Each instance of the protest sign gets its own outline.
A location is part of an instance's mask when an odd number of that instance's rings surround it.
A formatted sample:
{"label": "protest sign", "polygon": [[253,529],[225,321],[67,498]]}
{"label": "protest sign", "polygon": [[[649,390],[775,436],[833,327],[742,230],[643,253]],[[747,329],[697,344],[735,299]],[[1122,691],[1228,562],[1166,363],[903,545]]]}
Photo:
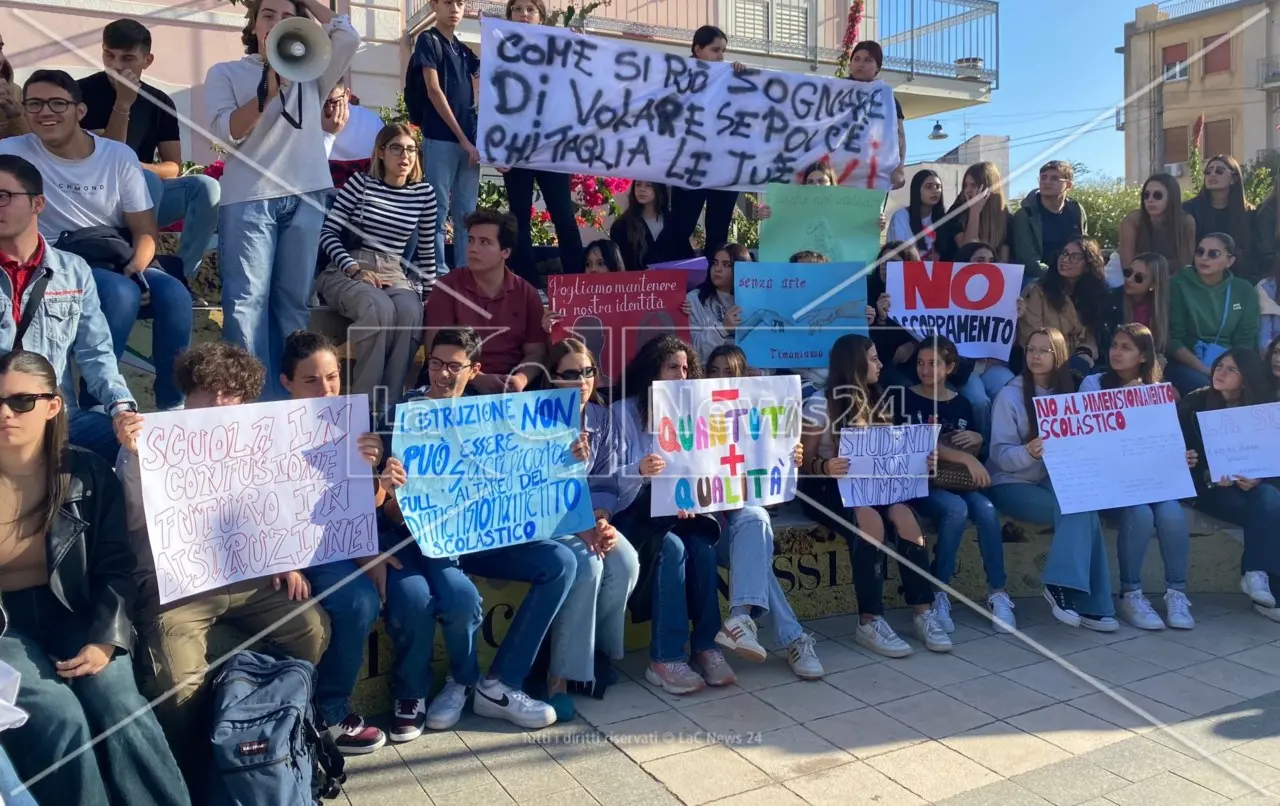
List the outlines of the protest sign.
{"label": "protest sign", "polygon": [[841,430],[838,456],[850,460],[846,476],[837,480],[845,507],[883,506],[927,496],[930,473],[928,456],[935,451],[940,428],[938,424],[892,426],[888,425],[845,429]]}
{"label": "protest sign", "polygon": [[800,440],[801,383],[798,375],[728,378],[654,382],[652,396],[652,417],[657,426],[658,454],[667,462],[664,471],[651,479],[653,516],[676,515],[679,511],[712,512],[783,503],[794,498],[798,475],[792,456]]}
{"label": "protest sign", "polygon": [[1069,514],[1194,497],[1195,490],[1185,457],[1186,449],[1178,420],[1173,389],[1168,383],[1071,394],[1038,397],[1034,399],[1039,434],[1043,443],[1043,456],[1062,514]]}
{"label": "protest sign", "polygon": [[1280,477],[1280,403],[1264,404],[1196,413],[1201,429],[1210,476],[1215,481],[1227,477],[1239,477],[1258,480]]}
{"label": "protest sign", "polygon": [[757,189],[774,182],[796,183],[807,166],[825,157],[836,171],[840,185],[888,190],[900,160],[893,90],[882,80],[864,82],[748,67],[737,73],[729,62],[706,62],[623,39],[584,35],[564,27],[527,25],[486,17],[481,22],[481,64],[477,145],[483,164],[634,179],[687,188]]}
{"label": "protest sign", "polygon": [[[866,264],[857,263],[802,264],[738,262],[735,267],[735,302],[742,310],[742,320],[736,330],[736,342],[745,352],[750,366],[761,368],[827,368],[829,349],[838,337],[847,333],[867,334],[865,277],[849,282]],[[834,289],[839,289],[817,305],[812,304]]]}
{"label": "protest sign", "polygon": [[936,262],[891,262],[886,265],[886,291],[891,300],[889,316],[919,340],[934,334],[953,340],[960,355],[967,358],[987,358],[1007,361],[1017,333],[1017,304],[1021,289],[1024,267],[1020,265]]}
{"label": "protest sign", "polygon": [[571,337],[583,341],[600,362],[605,379],[600,385],[604,387],[620,382],[626,364],[644,343],[657,336],[671,334],[687,341],[689,321],[681,306],[687,295],[684,273],[668,272],[626,272],[604,274],[552,275],[548,276],[548,297],[551,309],[564,315],[552,330],[553,341]]}
{"label": "protest sign", "polygon": [[403,461],[409,481],[397,491],[397,500],[408,528],[426,557],[441,558],[569,535],[591,528],[595,524],[584,463],[573,456],[571,448],[581,433],[580,391],[555,390],[437,400],[422,399],[400,404],[396,410],[393,453]]}
{"label": "protest sign", "polygon": [[771,184],[764,195],[772,215],[760,223],[760,262],[788,262],[792,255],[803,250],[816,251],[835,263],[857,261],[871,263],[879,252],[881,232],[878,220],[888,195],[883,191],[852,187],[838,187],[797,184]]}
{"label": "protest sign", "polygon": [[705,256],[653,264],[648,265],[648,270],[681,271],[687,276],[687,290],[693,290],[706,279],[708,272],[708,262]]}
{"label": "protest sign", "polygon": [[368,397],[363,395],[148,413],[138,443],[144,507],[161,605],[241,581],[378,553],[371,467],[360,457],[356,441],[369,424]]}

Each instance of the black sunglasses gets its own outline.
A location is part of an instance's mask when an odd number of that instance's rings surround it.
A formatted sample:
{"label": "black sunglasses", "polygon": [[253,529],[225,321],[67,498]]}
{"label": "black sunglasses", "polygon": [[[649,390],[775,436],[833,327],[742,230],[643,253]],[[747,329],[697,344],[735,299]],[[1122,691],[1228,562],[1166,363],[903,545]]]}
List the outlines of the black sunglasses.
{"label": "black sunglasses", "polygon": [[1224,250],[1213,248],[1197,247],[1195,251],[1195,257],[1207,257],[1210,259],[1217,259],[1227,254]]}
{"label": "black sunglasses", "polygon": [[1123,278],[1128,279],[1133,278],[1138,283],[1145,283],[1148,278],[1148,275],[1142,272],[1136,271],[1130,268],[1123,269]]}
{"label": "black sunglasses", "polygon": [[1150,191],[1145,191],[1141,194],[1144,201],[1149,200],[1162,201],[1165,197],[1164,190],[1154,190]]}
{"label": "black sunglasses", "polygon": [[23,393],[0,398],[0,406],[6,406],[16,414],[23,414],[31,412],[38,400],[51,400],[59,396],[54,393]]}
{"label": "black sunglasses", "polygon": [[557,372],[556,376],[561,379],[569,381],[579,381],[583,379],[592,379],[596,377],[598,373],[596,367],[586,367],[580,370],[573,369]]}

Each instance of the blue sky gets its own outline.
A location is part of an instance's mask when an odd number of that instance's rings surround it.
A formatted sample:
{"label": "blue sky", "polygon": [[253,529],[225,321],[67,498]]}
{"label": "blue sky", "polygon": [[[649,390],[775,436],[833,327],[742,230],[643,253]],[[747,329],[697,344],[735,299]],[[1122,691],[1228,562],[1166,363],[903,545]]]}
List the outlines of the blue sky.
{"label": "blue sky", "polygon": [[[1001,0],[1000,5],[1000,80],[991,102],[944,115],[940,119],[950,138],[942,141],[927,140],[935,119],[908,121],[908,163],[939,156],[962,143],[967,115],[970,134],[1008,135],[1011,139],[1010,165],[1013,170],[1035,160],[1031,170],[1013,180],[1012,187],[1017,196],[1035,186],[1038,165],[1052,158],[1084,162],[1094,176],[1124,177],[1123,133],[1115,131],[1113,114],[1090,127],[1089,123],[1123,98],[1123,56],[1114,52],[1123,42],[1123,23],[1132,20],[1138,3],[1127,0]],[[1061,138],[1080,129],[1097,129],[1043,157],[1038,156]]]}

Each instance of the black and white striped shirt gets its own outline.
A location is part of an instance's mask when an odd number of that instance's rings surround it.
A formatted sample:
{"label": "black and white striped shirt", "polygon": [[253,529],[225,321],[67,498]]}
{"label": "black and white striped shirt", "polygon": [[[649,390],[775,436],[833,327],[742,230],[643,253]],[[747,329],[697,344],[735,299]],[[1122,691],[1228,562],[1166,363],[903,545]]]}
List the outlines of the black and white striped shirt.
{"label": "black and white striped shirt", "polygon": [[[435,192],[429,183],[421,181],[400,187],[391,186],[366,173],[352,174],[339,192],[334,205],[327,215],[320,236],[320,248],[341,271],[350,272],[357,264],[343,244],[342,233],[346,232],[348,243],[353,237],[363,241],[363,248],[394,256],[402,255],[416,227],[418,234],[416,267],[406,273],[407,280],[425,298],[435,285],[437,273],[436,239],[437,203]],[[349,224],[356,232],[347,230]]]}

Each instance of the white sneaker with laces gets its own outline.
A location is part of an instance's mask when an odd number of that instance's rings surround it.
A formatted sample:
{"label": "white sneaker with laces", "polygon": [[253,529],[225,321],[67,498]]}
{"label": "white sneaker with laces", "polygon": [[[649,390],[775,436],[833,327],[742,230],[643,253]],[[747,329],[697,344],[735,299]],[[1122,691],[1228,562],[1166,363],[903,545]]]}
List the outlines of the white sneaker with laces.
{"label": "white sneaker with laces", "polygon": [[808,634],[803,634],[787,647],[788,652],[787,659],[792,670],[799,678],[807,680],[819,679],[824,676],[825,672],[817,656],[814,638]]}
{"label": "white sneaker with laces", "polygon": [[453,727],[459,720],[466,702],[468,692],[467,687],[457,683],[450,677],[446,677],[445,685],[437,695],[432,699],[427,710],[426,726],[433,730],[447,730]]}
{"label": "white sneaker with laces", "polygon": [[912,654],[912,648],[904,641],[898,637],[890,625],[881,616],[875,616],[872,621],[859,625],[855,634],[856,643],[878,654],[892,658],[900,658]]}
{"label": "white sneaker with laces", "polygon": [[484,679],[476,686],[473,702],[473,708],[476,715],[492,718],[503,719],[523,728],[530,729],[539,729],[547,727],[555,723],[557,719],[554,707],[546,703],[532,698],[520,690],[512,688],[495,679]]}
{"label": "white sneaker with laces", "polygon": [[1156,631],[1164,629],[1165,625],[1141,590],[1126,591],[1121,595],[1117,609],[1118,615],[1124,620],[1140,630]]}
{"label": "white sneaker with laces", "polygon": [[727,619],[715,638],[715,643],[724,649],[752,662],[761,663],[769,656],[766,651],[760,644],[758,638],[758,626],[748,614],[738,614]]}
{"label": "white sneaker with laces", "polygon": [[1007,634],[1012,633],[1017,629],[1016,619],[1013,613],[1014,605],[1006,591],[1000,591],[990,595],[987,601],[988,606],[992,613],[994,629],[998,632]]}
{"label": "white sneaker with laces", "polygon": [[1268,573],[1261,571],[1249,571],[1243,575],[1241,583],[1242,590],[1255,604],[1267,609],[1276,609],[1276,600],[1270,588]]}
{"label": "white sneaker with laces", "polygon": [[934,597],[933,611],[942,629],[948,634],[955,632],[955,625],[952,619],[951,614],[952,607],[946,592],[942,591],[937,591]]}
{"label": "white sneaker with laces", "polygon": [[1166,591],[1164,598],[1166,609],[1166,620],[1170,628],[1189,630],[1194,628],[1195,622],[1190,612],[1191,604],[1183,591],[1171,589]]}
{"label": "white sneaker with laces", "polygon": [[935,611],[931,609],[913,616],[914,626],[917,637],[923,642],[930,651],[939,652],[951,652],[953,645]]}

